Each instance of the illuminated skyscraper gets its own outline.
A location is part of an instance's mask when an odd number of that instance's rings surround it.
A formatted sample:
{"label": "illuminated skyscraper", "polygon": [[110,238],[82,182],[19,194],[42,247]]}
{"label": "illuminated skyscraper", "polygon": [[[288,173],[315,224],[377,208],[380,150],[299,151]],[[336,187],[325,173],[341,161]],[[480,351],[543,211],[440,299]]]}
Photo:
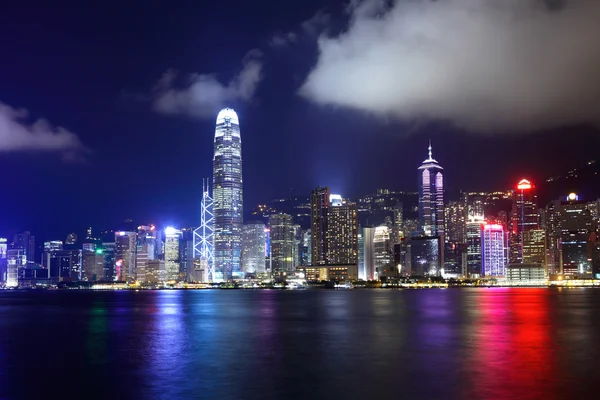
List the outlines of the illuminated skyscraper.
{"label": "illuminated skyscraper", "polygon": [[503,225],[493,224],[483,224],[481,231],[481,241],[483,273],[484,276],[506,276],[505,269],[506,264],[504,243],[505,242]]}
{"label": "illuminated skyscraper", "polygon": [[384,225],[382,225],[375,228],[373,239],[373,249],[374,271],[376,278],[380,278],[384,276],[388,276],[393,266],[393,256],[390,248],[391,238],[391,233],[388,227]]}
{"label": "illuminated skyscraper", "polygon": [[330,206],[328,210],[326,238],[327,242],[327,264],[358,264],[358,212],[356,203],[345,201],[338,195],[331,195],[331,199]]}
{"label": "illuminated skyscraper", "polygon": [[509,253],[510,263],[519,263],[523,262],[523,232],[538,229],[538,220],[537,197],[534,187],[529,180],[523,179],[517,184],[517,189],[513,192],[513,200],[511,216],[510,255]]}
{"label": "illuminated skyscraper", "polygon": [[460,201],[454,201],[449,203],[445,210],[445,241],[448,242],[465,243],[466,227],[466,211],[464,202]]}
{"label": "illuminated skyscraper", "polygon": [[183,232],[172,227],[167,227],[165,230],[165,276],[167,281],[175,281],[179,280],[180,264],[180,240]]}
{"label": "illuminated skyscraper", "polygon": [[467,255],[467,276],[476,278],[482,276],[482,262],[481,239],[481,228],[484,223],[483,216],[473,216],[475,217],[470,217],[466,225]]}
{"label": "illuminated skyscraper", "polygon": [[328,187],[318,187],[317,189],[313,190],[311,198],[311,232],[312,236],[311,245],[311,261],[312,265],[323,265],[327,263],[327,242],[326,238],[327,226],[327,214],[330,202],[330,191]]}
{"label": "illuminated skyscraper", "polygon": [[269,219],[271,246],[271,273],[277,274],[295,270],[294,259],[294,253],[295,233],[292,216],[288,214],[278,213],[270,216]]}
{"label": "illuminated skyscraper", "polygon": [[266,238],[265,225],[261,222],[251,222],[253,223],[244,224],[242,236],[242,271],[250,273],[260,273],[265,272],[265,260],[266,252],[265,248],[266,244]]}
{"label": "illuminated skyscraper", "polygon": [[136,278],[136,271],[135,267],[136,257],[136,239],[137,235],[136,232],[128,231],[115,232],[115,255],[116,259],[115,264],[115,274],[118,281],[134,282]]}
{"label": "illuminated skyscraper", "polygon": [[240,130],[238,117],[234,110],[227,107],[218,113],[214,141],[213,176],[213,196],[214,234],[214,269],[216,277],[222,276],[224,280],[230,279],[233,275],[241,272],[241,264],[240,260],[242,243],[243,209],[243,192],[241,142]]}
{"label": "illuminated skyscraper", "polygon": [[419,230],[427,236],[444,236],[444,197],[443,174],[443,169],[436,160],[432,158],[432,148],[430,142],[428,157],[419,168]]}

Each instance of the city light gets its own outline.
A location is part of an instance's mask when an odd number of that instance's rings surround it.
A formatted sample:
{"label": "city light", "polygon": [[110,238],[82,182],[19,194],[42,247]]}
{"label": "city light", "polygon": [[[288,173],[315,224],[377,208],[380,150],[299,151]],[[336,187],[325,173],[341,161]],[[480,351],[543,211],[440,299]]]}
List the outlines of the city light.
{"label": "city light", "polygon": [[575,193],[570,193],[567,198],[570,201],[574,201],[578,200],[578,195]]}
{"label": "city light", "polygon": [[523,179],[518,183],[517,188],[517,189],[522,190],[528,190],[532,188],[531,182],[529,180]]}
{"label": "city light", "polygon": [[173,235],[177,233],[177,229],[175,229],[175,228],[170,226],[165,228],[165,234],[168,235]]}

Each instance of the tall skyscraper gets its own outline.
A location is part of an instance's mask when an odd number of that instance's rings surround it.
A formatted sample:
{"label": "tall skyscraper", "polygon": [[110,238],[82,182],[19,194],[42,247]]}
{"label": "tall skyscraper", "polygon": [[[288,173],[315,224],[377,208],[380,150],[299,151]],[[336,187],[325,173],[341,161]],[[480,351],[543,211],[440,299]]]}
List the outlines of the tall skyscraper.
{"label": "tall skyscraper", "polygon": [[467,255],[467,273],[469,277],[479,277],[483,275],[482,266],[481,237],[481,228],[484,223],[483,216],[473,216],[475,217],[470,217],[466,225]]}
{"label": "tall skyscraper", "polygon": [[241,259],[243,271],[249,273],[260,273],[265,272],[265,260],[266,252],[265,248],[266,244],[266,238],[265,225],[261,222],[251,222],[253,223],[244,224],[242,234],[242,254]]}
{"label": "tall skyscraper", "polygon": [[451,201],[445,209],[445,242],[465,243],[466,227],[466,213],[464,201]]}
{"label": "tall skyscraper", "polygon": [[391,231],[386,225],[382,225],[375,228],[373,239],[373,250],[374,268],[376,277],[380,278],[384,276],[389,276],[390,272],[393,268],[393,258],[390,246],[391,242]]}
{"label": "tall skyscraper", "polygon": [[27,260],[27,262],[35,262],[35,237],[31,235],[32,234],[28,231],[22,233],[14,235],[14,239],[12,249],[19,249],[23,250]]}
{"label": "tall skyscraper", "polygon": [[513,193],[513,197],[511,217],[510,252],[510,263],[523,263],[523,232],[531,230],[538,229],[538,221],[537,196],[534,187],[529,180],[523,179],[517,184],[516,190]]}
{"label": "tall skyscraper", "polygon": [[311,259],[312,265],[323,265],[327,263],[327,241],[326,237],[327,227],[327,214],[330,202],[330,191],[328,187],[318,187],[317,189],[313,190],[311,198],[311,232],[312,236],[311,245]]}
{"label": "tall skyscraper", "polygon": [[269,221],[271,245],[271,269],[273,274],[286,272],[295,270],[294,259],[294,252],[293,248],[295,243],[295,231],[292,216],[288,214],[280,213],[269,216]]}
{"label": "tall skyscraper", "polygon": [[214,229],[214,269],[217,280],[220,274],[224,280],[232,279],[233,274],[241,273],[241,259],[243,212],[243,192],[241,140],[238,116],[233,109],[225,108],[218,113],[214,141],[213,176],[213,201]]}
{"label": "tall skyscraper", "polygon": [[326,238],[327,242],[327,264],[358,264],[358,212],[356,203],[345,201],[339,195],[339,201],[332,195],[332,200],[328,210]]}
{"label": "tall skyscraper", "polygon": [[444,198],[443,169],[436,160],[432,158],[432,148],[430,142],[428,157],[418,169],[419,171],[419,229],[425,236],[444,236]]}
{"label": "tall skyscraper", "polygon": [[183,232],[172,227],[167,227],[165,230],[165,276],[167,281],[175,281],[179,280],[180,266],[180,240]]}
{"label": "tall skyscraper", "polygon": [[560,263],[562,274],[572,276],[578,274],[592,273],[591,264],[589,261],[588,246],[590,235],[594,230],[593,215],[586,202],[579,199],[575,193],[571,193],[565,200],[560,202],[559,221],[560,230],[559,239]]}
{"label": "tall skyscraper", "polygon": [[504,246],[505,240],[504,229],[502,225],[494,224],[483,224],[481,231],[481,254],[483,270],[483,276],[506,276],[505,268],[506,264],[505,255],[505,250]]}
{"label": "tall skyscraper", "polygon": [[359,252],[359,271],[358,269],[359,279],[368,280],[373,280],[375,275],[374,256],[374,244],[375,228],[369,227],[362,228],[359,228],[358,238]]}
{"label": "tall skyscraper", "polygon": [[136,239],[137,235],[136,232],[126,231],[120,231],[115,233],[115,254],[116,258],[115,265],[115,273],[118,281],[134,282],[136,278],[135,261],[136,263]]}

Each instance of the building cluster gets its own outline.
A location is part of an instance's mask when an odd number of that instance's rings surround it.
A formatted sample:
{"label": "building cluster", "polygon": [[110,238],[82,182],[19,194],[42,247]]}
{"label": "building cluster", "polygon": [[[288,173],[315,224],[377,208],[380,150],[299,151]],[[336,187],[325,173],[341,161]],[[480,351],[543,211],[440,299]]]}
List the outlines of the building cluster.
{"label": "building cluster", "polygon": [[12,242],[0,237],[0,278],[6,287],[29,287],[78,281],[99,282],[121,282],[152,287],[185,282],[219,282],[256,277],[280,280],[300,277],[309,281],[333,281],[337,282],[406,280],[479,279],[491,278],[499,280],[536,283],[555,277],[559,279],[600,278],[600,235],[598,231],[600,200],[585,201],[573,193],[542,206],[538,202],[536,187],[526,178],[509,191],[462,193],[459,200],[446,202],[444,186],[444,169],[433,157],[431,143],[426,160],[417,168],[419,187],[415,193],[384,190],[352,200],[331,192],[329,187],[318,187],[306,198],[279,199],[256,207],[252,213],[254,221],[243,223],[243,194],[241,136],[238,116],[231,108],[219,111],[215,128],[212,184],[203,186],[202,215],[198,228],[160,228],[150,224],[93,235],[91,227],[82,241],[73,232],[63,240],[46,241],[36,258],[35,238],[28,232],[15,235]]}

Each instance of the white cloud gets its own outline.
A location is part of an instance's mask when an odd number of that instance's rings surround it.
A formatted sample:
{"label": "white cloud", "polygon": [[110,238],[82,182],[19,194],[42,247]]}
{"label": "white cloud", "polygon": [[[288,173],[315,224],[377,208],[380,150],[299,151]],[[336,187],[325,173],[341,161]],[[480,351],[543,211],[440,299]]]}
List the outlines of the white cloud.
{"label": "white cloud", "polygon": [[56,127],[52,125],[44,119],[39,119],[31,123],[28,121],[29,113],[26,109],[16,109],[6,104],[0,102],[0,152],[38,151],[62,153],[64,159],[70,161],[81,160],[84,154],[90,151],[83,145],[78,137],[73,133],[60,126]]}
{"label": "white cloud", "polygon": [[298,38],[296,33],[292,32],[288,32],[284,34],[282,33],[274,34],[271,39],[269,43],[271,47],[284,47],[288,46],[288,45],[296,42]]}
{"label": "white cloud", "polygon": [[244,57],[242,71],[227,84],[221,83],[214,74],[190,74],[184,77],[182,85],[177,85],[180,74],[174,70],[166,71],[154,87],[153,94],[153,106],[156,111],[166,114],[183,114],[201,118],[214,116],[219,109],[228,105],[235,100],[247,101],[251,99],[262,76],[262,70],[261,51],[253,50]]}
{"label": "white cloud", "polygon": [[348,30],[336,37],[321,36],[319,40],[319,56],[317,64],[300,90],[302,95],[320,104],[339,105],[383,116],[391,116],[403,120],[427,119],[446,120],[468,130],[487,132],[517,132],[538,130],[580,123],[600,123],[600,0],[436,0],[407,0],[401,1],[359,0],[352,2],[349,8],[351,18]]}

